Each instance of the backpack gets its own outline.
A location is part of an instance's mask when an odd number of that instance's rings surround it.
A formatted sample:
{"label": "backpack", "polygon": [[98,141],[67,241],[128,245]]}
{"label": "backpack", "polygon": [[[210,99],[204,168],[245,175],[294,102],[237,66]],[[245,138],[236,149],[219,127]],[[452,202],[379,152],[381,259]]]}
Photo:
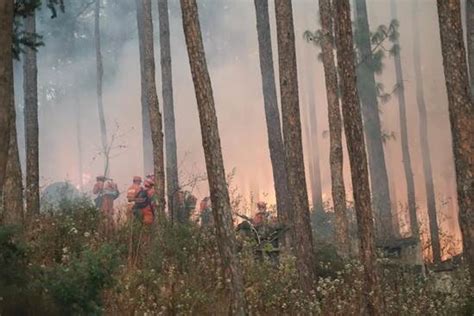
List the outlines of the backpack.
{"label": "backpack", "polygon": [[135,204],[134,205],[134,209],[143,209],[150,205],[151,204],[151,200],[148,196],[148,195],[147,191],[142,188],[141,188],[139,192],[137,194],[135,198],[136,198]]}
{"label": "backpack", "polygon": [[101,209],[103,200],[103,198],[102,194],[100,194],[94,199],[94,203],[97,209]]}

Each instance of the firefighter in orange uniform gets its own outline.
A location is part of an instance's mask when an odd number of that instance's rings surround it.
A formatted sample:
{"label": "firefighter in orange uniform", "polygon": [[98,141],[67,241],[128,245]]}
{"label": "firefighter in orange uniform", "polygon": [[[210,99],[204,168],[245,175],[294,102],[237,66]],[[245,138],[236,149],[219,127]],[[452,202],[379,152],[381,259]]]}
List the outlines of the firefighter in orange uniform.
{"label": "firefighter in orange uniform", "polygon": [[145,206],[142,210],[142,216],[143,224],[148,225],[154,224],[153,223],[154,218],[155,220],[155,210],[156,206],[154,202],[155,190],[155,182],[151,179],[149,178],[145,180],[145,181],[146,201]]}
{"label": "firefighter in orange uniform", "polygon": [[142,188],[141,184],[143,179],[139,176],[134,176],[132,185],[128,188],[127,193],[128,209],[127,207],[128,212],[127,216],[131,216],[132,210],[136,200],[138,194]]}
{"label": "firefighter in orange uniform", "polygon": [[261,226],[271,219],[270,216],[271,215],[268,211],[266,202],[261,201],[257,203],[257,212],[254,217],[252,221],[254,225],[254,226],[258,227]]}

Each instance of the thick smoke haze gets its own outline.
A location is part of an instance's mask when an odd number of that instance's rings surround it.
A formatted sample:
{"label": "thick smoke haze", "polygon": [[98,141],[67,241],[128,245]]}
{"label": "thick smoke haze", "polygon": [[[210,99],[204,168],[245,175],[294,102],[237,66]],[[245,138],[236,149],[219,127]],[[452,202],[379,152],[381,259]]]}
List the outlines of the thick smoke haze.
{"label": "thick smoke haze", "polygon": [[[218,118],[226,172],[230,173],[235,168],[233,184],[245,198],[249,199],[252,193],[256,199],[264,199],[271,203],[275,201],[265,122],[258,52],[254,4],[252,0],[199,0],[199,11]],[[40,106],[40,170],[42,187],[57,181],[68,180],[84,192],[90,192],[96,176],[103,173],[103,161],[100,155],[100,136],[95,85],[95,55],[93,41],[93,15],[90,9],[77,19],[78,30],[73,35],[74,49],[57,32],[66,17],[50,20],[48,11],[44,9],[37,25],[46,47],[41,47],[38,53]],[[116,149],[111,156],[110,175],[118,184],[123,193],[134,175],[143,175],[140,87],[140,72],[136,20],[134,1],[116,1],[123,3],[121,9],[112,0],[106,0],[101,13],[102,51],[105,66],[104,79],[104,106],[109,138],[114,134]],[[435,192],[441,230],[459,240],[453,158],[440,44],[436,5],[435,1],[425,0],[419,4],[420,44],[425,96],[428,113],[428,125]],[[309,142],[318,142],[319,146],[312,149],[320,158],[321,179],[324,201],[331,204],[331,186],[329,166],[329,138],[324,135],[328,129],[325,86],[323,68],[317,57],[320,50],[303,38],[303,31],[319,29],[319,15],[316,1],[296,0],[293,4],[302,123],[308,123],[308,90],[314,90],[318,127],[318,135],[307,135],[304,127],[305,156],[308,157]],[[184,38],[178,0],[170,0],[170,24],[173,80],[180,180],[185,183],[205,173],[205,168],[197,109]],[[401,59],[404,70],[404,82],[407,104],[410,145],[417,199],[423,225],[427,227],[426,200],[419,138],[418,115],[414,86],[412,0],[399,0],[398,4],[400,28]],[[384,147],[390,181],[392,203],[400,212],[399,219],[402,233],[407,233],[406,191],[400,146],[397,97],[393,96],[386,104],[379,104],[383,129],[396,137],[387,141]],[[371,29],[391,22],[390,0],[370,0],[368,6]],[[376,78],[390,92],[395,84],[394,60],[387,55],[384,61],[384,72]],[[161,106],[161,83],[159,47],[158,10],[154,6],[156,75]],[[270,16],[275,70],[278,83],[278,60],[274,5],[270,0]],[[19,129],[22,125],[22,113],[21,65],[17,63],[15,72]],[[208,195],[207,183],[203,181],[190,188],[199,199]],[[345,177],[348,199],[352,200],[348,159],[345,151]],[[78,134],[82,145],[83,173],[79,174]],[[66,13],[74,15],[79,5],[66,0]],[[20,130],[20,145],[25,144]],[[310,162],[306,158],[306,170]],[[308,189],[310,180],[307,172]],[[455,254],[461,250],[452,249]]]}

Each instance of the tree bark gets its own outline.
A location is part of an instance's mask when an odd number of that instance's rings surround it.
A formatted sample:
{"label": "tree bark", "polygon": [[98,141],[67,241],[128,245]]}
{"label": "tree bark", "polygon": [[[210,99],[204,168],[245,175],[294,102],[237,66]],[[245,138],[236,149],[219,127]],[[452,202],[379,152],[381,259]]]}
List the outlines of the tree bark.
{"label": "tree bark", "polygon": [[190,65],[195,91],[200,121],[203,146],[212,205],[212,209],[217,236],[217,241],[223,269],[228,275],[230,279],[231,305],[230,315],[246,315],[246,304],[244,294],[244,287],[241,266],[237,256],[235,235],[233,228],[230,202],[222,154],[216,113],[212,89],[203,45],[196,0],[181,0],[183,26]]}
{"label": "tree bark", "polygon": [[309,124],[309,128],[310,132],[308,136],[310,155],[310,163],[312,167],[311,178],[311,190],[313,207],[313,211],[320,212],[324,212],[323,200],[322,195],[321,175],[319,149],[319,137],[314,90],[312,90],[317,88],[314,84],[314,78],[313,73],[309,73],[307,93]]}
{"label": "tree bark", "polygon": [[370,39],[370,31],[369,27],[366,0],[356,0],[357,26],[359,36],[357,37],[359,42],[357,46],[359,50],[360,60],[364,60],[357,68],[358,89],[362,106],[362,111],[369,163],[370,178],[373,206],[375,210],[377,233],[378,238],[385,241],[393,236],[393,230],[389,184],[386,165],[382,138],[375,78],[373,69],[371,68],[372,62],[372,49]]}
{"label": "tree bark", "polygon": [[[5,179],[10,140],[10,111],[11,103],[14,98],[11,88],[13,77],[13,62],[12,49],[13,27],[13,0],[7,0],[0,2],[0,43],[2,43],[0,46],[0,190],[3,189]],[[2,195],[0,191],[0,198]]]}
{"label": "tree bark", "polygon": [[474,295],[474,258],[474,184],[473,180],[474,168],[474,105],[471,98],[461,20],[460,0],[437,0],[444,70],[448,99],[449,114],[453,141],[453,150],[455,162],[457,190],[459,209],[459,219],[463,240],[463,254],[469,270],[471,279],[471,295]]}
{"label": "tree bark", "polygon": [[325,78],[328,110],[330,152],[329,154],[332,190],[332,196],[334,207],[336,222],[336,241],[340,252],[346,254],[350,254],[349,227],[346,209],[346,197],[343,173],[343,156],[342,133],[342,124],[338,93],[338,87],[337,70],[334,59],[333,44],[334,43],[333,36],[334,32],[333,27],[333,16],[334,12],[330,0],[319,0],[319,5],[321,24],[321,28],[323,35],[321,46],[322,50],[322,58]]}
{"label": "tree bark", "polygon": [[376,264],[376,252],[374,242],[374,226],[370,193],[369,180],[360,102],[357,90],[354,47],[353,49],[353,39],[349,0],[339,0],[334,2],[337,20],[336,27],[336,36],[337,58],[342,96],[342,109],[344,121],[344,128],[347,141],[353,187],[353,195],[355,206],[360,244],[359,256],[364,268],[364,289],[367,300],[367,310],[361,313],[372,315],[383,315],[381,292]]}
{"label": "tree bark", "polygon": [[163,105],[164,124],[166,153],[166,173],[169,216],[173,222],[176,216],[180,222],[184,223],[186,220],[186,214],[178,214],[179,208],[175,197],[179,189],[177,150],[173,95],[172,74],[172,65],[170,43],[169,16],[168,9],[168,0],[159,0],[158,2],[161,62],[162,87]]}
{"label": "tree bark", "polygon": [[[38,111],[37,72],[38,74],[36,51],[30,48],[26,48],[23,65],[24,91],[24,110],[25,132],[26,158],[26,185],[25,189],[26,209],[29,214],[39,214],[40,209],[39,200],[40,196],[39,191],[39,134]],[[25,30],[29,37],[36,33],[36,15],[33,11],[32,15],[25,18]]]}
{"label": "tree bark", "polygon": [[[419,230],[417,217],[415,188],[410,155],[409,149],[408,126],[406,108],[406,103],[403,76],[403,70],[401,62],[400,50],[394,57],[396,80],[396,84],[398,85],[397,92],[399,107],[400,139],[403,161],[403,163],[407,193],[408,208],[410,221],[410,228],[412,236],[419,240]],[[391,9],[392,19],[398,19],[397,7],[396,0],[391,0]],[[398,37],[393,44],[400,45]]]}
{"label": "tree bark", "polygon": [[104,111],[102,93],[103,69],[101,49],[100,22],[100,8],[101,0],[95,0],[94,21],[94,34],[96,54],[96,88],[98,107],[99,121],[101,137],[102,152],[104,156],[104,175],[107,176],[109,171],[108,168],[108,163],[106,155],[108,145],[106,125]]}
{"label": "tree bark", "polygon": [[288,206],[289,208],[287,178],[285,166],[285,156],[281,128],[280,115],[278,105],[273,62],[273,57],[271,41],[271,34],[268,7],[268,0],[254,0],[256,15],[260,63],[260,67],[262,79],[262,85],[268,140],[270,156],[273,172],[273,177],[277,206],[278,216],[283,222],[287,222],[288,218]]}
{"label": "tree bark", "polygon": [[275,4],[277,28],[277,35],[279,62],[280,90],[282,111],[284,144],[289,196],[289,204],[291,211],[289,218],[289,222],[292,226],[293,243],[299,275],[299,284],[304,293],[308,294],[311,290],[316,273],[315,268],[315,259],[306,183],[302,142],[296,59],[292,6],[291,0],[276,0]]}
{"label": "tree bark", "polygon": [[468,64],[469,68],[470,82],[471,95],[474,95],[474,77],[473,79],[474,73],[474,0],[466,0],[466,19],[467,41]]}
{"label": "tree bark", "polygon": [[413,41],[413,54],[414,64],[416,97],[419,117],[420,141],[423,167],[427,204],[431,242],[431,246],[433,255],[433,259],[435,263],[439,263],[441,260],[441,251],[439,235],[439,228],[438,224],[434,186],[432,174],[431,157],[429,145],[428,126],[427,110],[424,98],[423,84],[422,65],[420,55],[420,41],[418,19],[418,0],[415,0],[413,4],[412,14],[414,34]]}
{"label": "tree bark", "polygon": [[[7,164],[5,182],[3,188],[3,207],[4,211],[3,222],[5,224],[15,224],[17,225],[22,224],[24,211],[23,204],[23,192],[22,175],[19,155],[16,128],[16,114],[14,98],[12,98],[10,106],[10,144],[8,152],[9,155]],[[11,88],[11,92],[14,96],[14,85],[12,79]],[[13,68],[12,70],[11,76],[13,79]]]}
{"label": "tree bark", "polygon": [[148,108],[149,123],[151,130],[153,157],[153,161],[155,180],[155,190],[157,198],[157,207],[158,213],[163,219],[165,216],[165,178],[164,165],[162,121],[156,87],[155,76],[154,46],[153,43],[153,26],[151,9],[151,0],[136,0],[137,10],[137,20],[139,39],[140,62],[141,76],[141,96],[142,108]]}

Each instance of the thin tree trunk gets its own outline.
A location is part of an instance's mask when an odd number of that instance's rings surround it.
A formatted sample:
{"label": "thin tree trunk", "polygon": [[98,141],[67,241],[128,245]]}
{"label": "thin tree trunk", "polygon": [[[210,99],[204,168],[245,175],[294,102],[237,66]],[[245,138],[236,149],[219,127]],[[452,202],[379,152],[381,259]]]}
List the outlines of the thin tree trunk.
{"label": "thin tree trunk", "polygon": [[155,180],[155,190],[157,197],[157,207],[158,213],[163,219],[165,216],[165,182],[164,161],[163,148],[162,117],[160,112],[155,79],[155,68],[153,38],[153,27],[151,7],[151,0],[136,0],[137,10],[137,21],[139,37],[140,64],[141,74],[141,96],[142,108],[147,108],[151,131],[153,155],[153,160]]}
{"label": "thin tree trunk", "polygon": [[[38,111],[37,72],[37,64],[36,51],[26,47],[23,66],[24,90],[24,111],[25,133],[26,157],[26,185],[25,189],[26,209],[29,214],[39,214],[40,209],[39,200],[39,134]],[[36,33],[36,16],[33,11],[32,15],[25,18],[25,30],[29,36]]]}
{"label": "thin tree trunk", "polygon": [[273,177],[276,197],[278,216],[283,222],[288,222],[288,206],[289,208],[287,177],[285,166],[285,157],[278,104],[273,63],[273,57],[271,41],[271,36],[268,7],[268,0],[254,0],[256,15],[256,19],[258,38],[260,65],[266,122],[270,155],[273,172]]}
{"label": "thin tree trunk", "polygon": [[[13,0],[0,1],[0,88],[0,190],[3,189],[5,179],[10,140],[10,109],[12,100],[14,97],[12,94],[11,88],[13,77],[13,62],[12,49],[13,27]],[[0,198],[2,195],[0,191],[0,193]]]}
{"label": "thin tree trunk", "polygon": [[336,239],[339,251],[344,254],[350,254],[350,247],[347,212],[346,211],[346,197],[343,173],[343,156],[342,133],[342,124],[338,93],[338,86],[337,71],[334,59],[333,44],[334,43],[333,36],[334,32],[333,27],[333,16],[334,12],[330,0],[319,0],[319,5],[322,33],[323,31],[322,46],[322,58],[324,70],[327,97],[329,130],[330,152],[329,156],[330,164],[332,191],[332,196],[336,220]]}
{"label": "thin tree trunk", "polygon": [[319,152],[319,136],[314,91],[316,87],[314,83],[314,78],[312,72],[307,76],[309,76],[307,92],[309,124],[310,133],[308,136],[308,140],[310,145],[309,149],[311,152],[311,157],[310,162],[312,166],[312,171],[311,175],[312,179],[311,183],[312,195],[313,211],[320,212],[324,212],[322,193],[321,174]]}
{"label": "thin tree trunk", "polygon": [[458,201],[459,205],[459,219],[463,240],[463,253],[471,276],[471,295],[474,295],[474,258],[474,184],[473,180],[474,168],[474,105],[471,98],[462,29],[460,6],[460,0],[437,0],[439,20],[444,70],[448,99],[449,112],[453,142],[453,149],[455,164]]}
{"label": "thin tree trunk", "polygon": [[[83,163],[82,154],[83,150],[82,135],[82,130],[81,126],[82,116],[81,105],[80,99],[74,86],[71,86],[71,91],[70,91],[72,98],[74,98],[73,106],[73,110],[75,111],[76,135],[77,155],[77,163],[78,179],[81,192],[84,190],[83,175]],[[69,39],[70,41],[67,46],[65,58],[69,58],[72,62],[77,58],[76,49],[76,39],[74,34],[77,29],[77,20],[74,20],[70,29]]]}
{"label": "thin tree trunk", "polygon": [[[409,149],[408,126],[406,108],[406,103],[403,76],[403,71],[401,61],[400,50],[394,57],[396,80],[398,86],[397,93],[399,108],[400,139],[405,177],[407,192],[408,209],[409,213],[411,234],[418,240],[419,238],[419,231],[416,208],[416,201],[415,188],[410,155]],[[396,0],[391,0],[391,9],[392,19],[398,19],[397,7]],[[400,45],[398,37],[393,44]]]}
{"label": "thin tree trunk", "polygon": [[230,315],[246,315],[246,304],[244,294],[244,286],[241,266],[237,256],[235,235],[233,229],[231,209],[222,154],[216,113],[211,83],[207,66],[200,27],[196,0],[181,0],[183,26],[190,65],[195,91],[200,121],[203,146],[212,205],[212,209],[217,236],[217,241],[223,269],[230,279],[231,303]]}
{"label": "thin tree trunk", "polygon": [[185,214],[178,214],[179,208],[176,199],[176,195],[179,189],[177,150],[175,123],[174,105],[173,98],[172,71],[169,22],[168,0],[158,0],[159,24],[161,60],[162,90],[165,139],[166,151],[166,172],[168,204],[169,214],[172,222],[177,215],[179,222],[184,222],[187,220]]}
{"label": "thin tree trunk", "polygon": [[427,109],[424,98],[423,83],[422,67],[420,55],[420,42],[418,18],[418,0],[412,2],[413,4],[412,15],[414,28],[413,47],[413,51],[415,78],[415,84],[417,104],[419,117],[420,140],[425,186],[427,201],[427,206],[431,241],[431,245],[433,256],[434,263],[439,263],[441,260],[441,251],[439,235],[439,228],[438,224],[434,186],[432,174],[431,157],[429,145]]}
{"label": "thin tree trunk", "polygon": [[[21,168],[18,147],[16,127],[16,115],[14,99],[12,97],[10,108],[10,140],[9,155],[7,165],[5,181],[3,189],[3,207],[4,209],[3,224],[21,224],[23,220],[23,189]],[[12,95],[14,95],[14,87],[12,79],[11,87]],[[13,76],[13,70],[12,72],[12,78]]]}
{"label": "thin tree trunk", "polygon": [[84,190],[83,175],[83,164],[82,153],[83,149],[82,142],[82,138],[81,117],[82,117],[81,104],[77,101],[80,99],[76,98],[75,106],[76,112],[76,134],[77,152],[78,164],[79,184],[82,192]]}
{"label": "thin tree trunk", "polygon": [[474,77],[474,0],[466,0],[466,14],[467,44],[468,62],[470,79],[470,83],[471,95],[474,95],[474,80],[473,75]]}
{"label": "thin tree trunk", "polygon": [[[310,108],[308,100],[305,99],[306,109],[303,108],[303,112],[301,116],[302,118],[302,123],[303,135],[305,135],[303,147],[306,148],[305,152],[306,152],[308,168],[309,178],[309,185],[312,195],[317,190],[314,189],[315,185],[315,180],[313,166],[313,151],[310,119],[309,118],[309,111],[310,113],[309,106]],[[316,197],[312,196],[312,203],[313,203],[312,207],[312,211],[316,211],[315,202]]]}
{"label": "thin tree trunk", "polygon": [[389,184],[384,153],[381,124],[380,120],[374,71],[371,67],[372,63],[372,49],[371,45],[366,0],[355,0],[356,5],[358,36],[359,41],[358,46],[360,53],[360,59],[365,61],[357,67],[358,89],[362,106],[362,111],[369,163],[371,190],[372,188],[372,199],[377,221],[376,224],[378,237],[385,241],[393,236],[393,229],[389,188]]}
{"label": "thin tree trunk", "polygon": [[104,175],[107,176],[108,172],[108,164],[106,154],[108,145],[107,144],[107,134],[105,118],[103,104],[102,92],[103,70],[101,47],[100,24],[100,10],[101,0],[95,0],[94,21],[94,34],[96,54],[96,85],[97,99],[99,119],[101,138],[102,152],[104,156]]}
{"label": "thin tree trunk", "polygon": [[353,187],[353,195],[355,206],[360,244],[359,256],[364,268],[364,290],[367,301],[367,311],[360,311],[369,315],[383,315],[381,292],[376,264],[376,253],[374,239],[374,225],[370,194],[370,189],[366,154],[360,103],[357,89],[354,48],[349,0],[339,0],[334,2],[337,20],[336,27],[336,37],[337,57],[342,98],[342,109],[344,121],[344,128],[347,141]]}
{"label": "thin tree trunk", "polygon": [[299,275],[299,284],[304,293],[308,294],[311,290],[316,273],[315,268],[315,259],[307,191],[302,143],[297,71],[292,6],[291,0],[275,0],[279,63],[280,88],[283,124],[283,133],[288,184],[289,198],[291,212],[289,217],[293,236],[293,243]]}

